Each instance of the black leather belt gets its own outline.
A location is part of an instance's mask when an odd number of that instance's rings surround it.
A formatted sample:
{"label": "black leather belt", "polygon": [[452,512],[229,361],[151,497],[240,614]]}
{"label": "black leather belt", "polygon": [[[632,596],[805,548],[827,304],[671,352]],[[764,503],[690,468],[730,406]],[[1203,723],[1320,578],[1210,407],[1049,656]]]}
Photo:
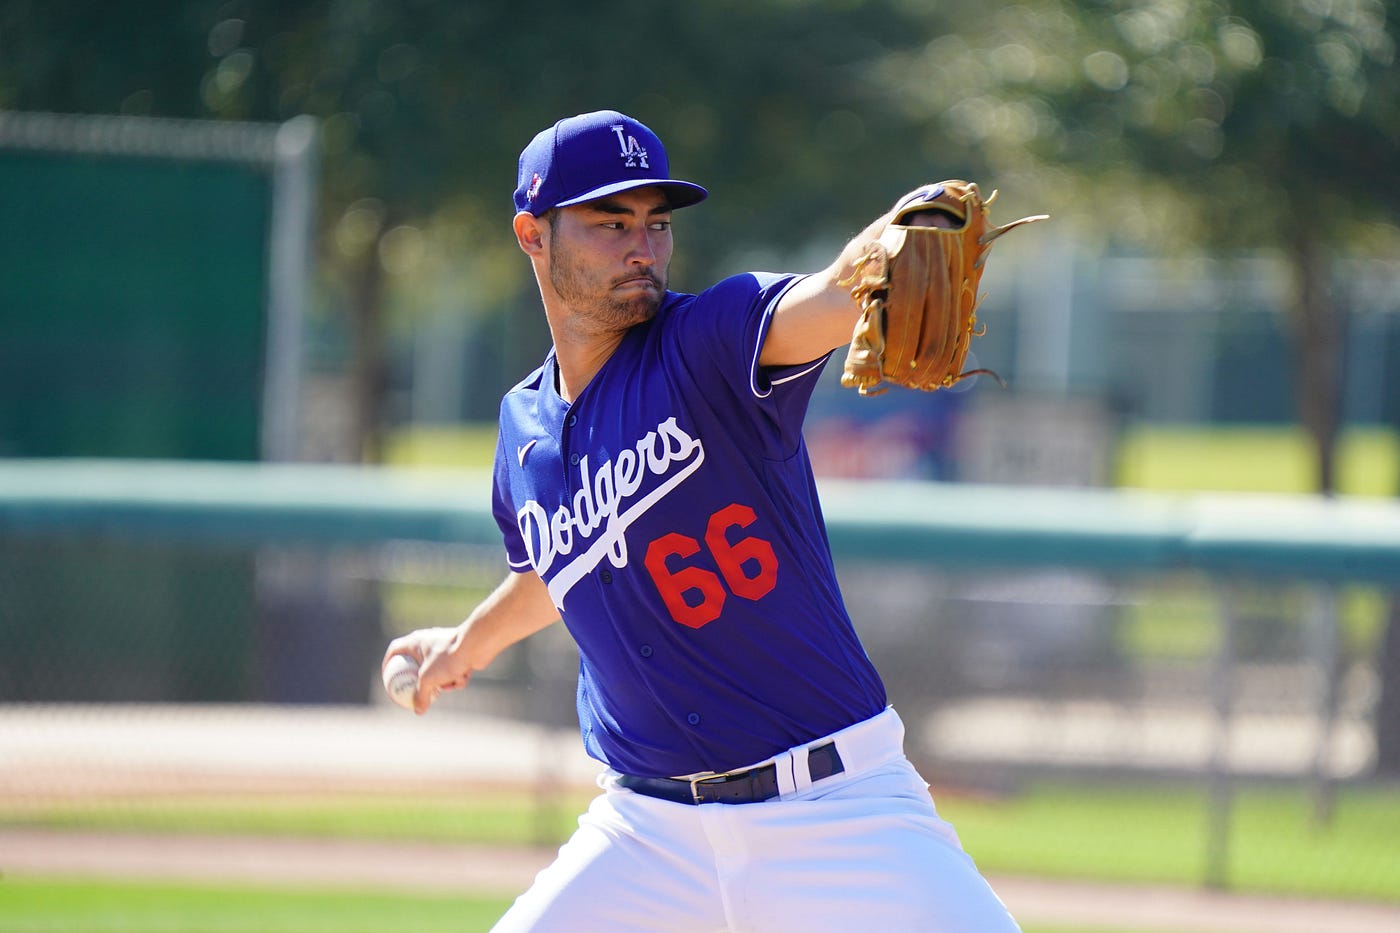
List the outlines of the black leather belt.
{"label": "black leather belt", "polygon": [[[761,802],[779,796],[777,769],[773,763],[746,770],[693,779],[653,778],[622,775],[617,782],[622,786],[644,795],[679,803],[694,805],[709,803],[739,804]],[[808,771],[813,782],[844,772],[844,766],[833,741],[810,749],[808,755]]]}

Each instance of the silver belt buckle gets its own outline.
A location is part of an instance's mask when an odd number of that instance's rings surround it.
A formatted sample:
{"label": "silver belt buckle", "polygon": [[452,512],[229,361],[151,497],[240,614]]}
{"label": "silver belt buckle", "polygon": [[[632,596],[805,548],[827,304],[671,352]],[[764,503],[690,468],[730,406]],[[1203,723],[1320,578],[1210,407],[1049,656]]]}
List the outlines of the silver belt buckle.
{"label": "silver belt buckle", "polygon": [[711,783],[724,783],[733,778],[748,774],[752,769],[741,769],[733,771],[713,774],[702,777],[694,777],[688,780],[693,801],[698,805],[702,803],[699,789],[699,785]]}

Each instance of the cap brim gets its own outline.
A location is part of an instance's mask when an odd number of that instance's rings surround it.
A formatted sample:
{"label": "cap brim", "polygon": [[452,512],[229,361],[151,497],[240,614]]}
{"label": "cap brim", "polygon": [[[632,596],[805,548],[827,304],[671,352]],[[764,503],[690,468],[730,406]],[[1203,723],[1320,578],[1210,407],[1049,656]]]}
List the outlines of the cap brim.
{"label": "cap brim", "polygon": [[631,179],[599,187],[576,197],[558,202],[553,206],[561,207],[579,204],[640,187],[660,187],[664,189],[673,209],[694,205],[704,200],[708,195],[707,190],[700,186],[687,182],[669,179]]}

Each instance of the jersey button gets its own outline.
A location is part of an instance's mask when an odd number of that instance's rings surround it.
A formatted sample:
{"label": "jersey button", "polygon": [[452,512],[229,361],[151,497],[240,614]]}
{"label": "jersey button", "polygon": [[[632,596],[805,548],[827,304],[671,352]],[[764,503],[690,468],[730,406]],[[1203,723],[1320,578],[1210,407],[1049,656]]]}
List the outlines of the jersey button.
{"label": "jersey button", "polygon": [[610,584],[614,580],[610,570],[604,569],[599,574],[600,581],[605,584]]}
{"label": "jersey button", "polygon": [[575,414],[571,414],[567,420],[567,425],[571,427],[576,425],[579,417]]}
{"label": "jersey button", "polygon": [[639,652],[643,658],[649,658],[654,654],[653,648],[649,645],[641,645],[639,651]]}
{"label": "jersey button", "polygon": [[698,713],[692,712],[687,715],[687,721],[692,725],[698,725],[702,719]]}
{"label": "jersey button", "polygon": [[571,465],[578,465],[581,459],[579,454],[576,453],[571,455],[570,460]]}

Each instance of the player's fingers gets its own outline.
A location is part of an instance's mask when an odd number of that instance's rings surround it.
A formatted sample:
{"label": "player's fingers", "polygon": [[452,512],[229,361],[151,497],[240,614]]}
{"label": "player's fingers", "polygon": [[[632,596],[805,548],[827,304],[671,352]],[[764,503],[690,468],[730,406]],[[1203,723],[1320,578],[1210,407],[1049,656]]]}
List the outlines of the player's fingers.
{"label": "player's fingers", "polygon": [[413,704],[415,714],[420,716],[426,713],[441,691],[434,687],[428,687],[421,682],[415,695]]}
{"label": "player's fingers", "polygon": [[440,663],[435,665],[431,661],[420,669],[419,677],[420,687],[426,686],[439,692],[461,689],[466,686],[470,678],[470,672],[452,670],[446,664]]}
{"label": "player's fingers", "polygon": [[421,664],[423,660],[423,652],[420,645],[413,635],[407,635],[392,640],[387,647],[381,663],[381,674],[393,658],[400,655],[409,657]]}
{"label": "player's fingers", "polygon": [[388,645],[381,663],[381,672],[394,656],[403,655],[411,658],[422,667],[432,656],[448,649],[456,630],[449,628],[428,628],[416,630],[406,635],[393,639]]}
{"label": "player's fingers", "polygon": [[451,682],[440,684],[425,684],[420,681],[414,700],[414,712],[420,715],[426,712],[438,698],[444,690],[453,690],[465,687],[470,677],[465,677]]}
{"label": "player's fingers", "polygon": [[427,710],[443,691],[462,689],[468,684],[472,672],[460,668],[457,661],[449,654],[431,654],[420,668],[418,688],[414,703],[415,711],[421,713]]}
{"label": "player's fingers", "polygon": [[457,677],[450,681],[444,683],[440,685],[440,689],[446,691],[462,689],[466,687],[470,679],[470,674]]}

